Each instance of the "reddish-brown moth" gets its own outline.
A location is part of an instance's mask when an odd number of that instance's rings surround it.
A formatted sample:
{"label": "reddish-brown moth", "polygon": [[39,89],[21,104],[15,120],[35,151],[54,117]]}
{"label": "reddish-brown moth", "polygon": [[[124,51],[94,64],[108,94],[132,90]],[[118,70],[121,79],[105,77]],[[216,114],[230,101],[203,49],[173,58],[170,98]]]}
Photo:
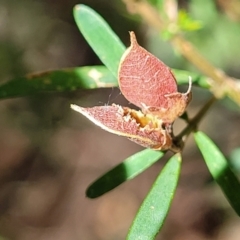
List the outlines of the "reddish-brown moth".
{"label": "reddish-brown moth", "polygon": [[75,105],[71,105],[72,109],[82,114],[91,121],[105,130],[118,135],[124,136],[142,146],[158,150],[165,150],[173,148],[172,135],[170,131],[170,127],[176,118],[182,115],[191,99],[191,83],[186,93],[179,93],[177,90],[177,84],[174,76],[169,68],[162,62],[143,48],[138,45],[134,32],[130,32],[131,46],[126,50],[121,59],[118,73],[120,90],[127,100],[139,107],[139,111],[113,104],[112,106],[100,106],[89,108],[85,108]]}

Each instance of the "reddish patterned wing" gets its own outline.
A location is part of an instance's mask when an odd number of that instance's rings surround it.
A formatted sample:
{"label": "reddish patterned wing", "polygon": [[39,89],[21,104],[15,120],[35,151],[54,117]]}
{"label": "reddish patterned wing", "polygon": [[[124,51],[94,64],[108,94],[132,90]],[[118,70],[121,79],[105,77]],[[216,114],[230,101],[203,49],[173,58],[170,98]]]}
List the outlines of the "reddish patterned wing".
{"label": "reddish patterned wing", "polygon": [[145,106],[150,107],[165,108],[165,109],[169,107],[169,103],[165,95],[175,93],[177,92],[177,86],[176,81],[170,69],[162,62],[143,48],[138,45],[134,32],[130,32],[131,45],[126,51],[122,57],[119,68],[119,83],[120,89],[124,96],[132,103],[141,108]]}
{"label": "reddish patterned wing", "polygon": [[72,109],[80,113],[86,117],[95,124],[107,131],[121,136],[124,136],[140,145],[157,150],[164,150],[169,149],[172,145],[172,141],[171,137],[166,130],[162,129],[162,121],[158,119],[151,116],[147,116],[143,114],[139,111],[136,111],[126,107],[122,107],[118,105],[106,106],[101,106],[89,108],[85,108],[75,105],[71,105]]}

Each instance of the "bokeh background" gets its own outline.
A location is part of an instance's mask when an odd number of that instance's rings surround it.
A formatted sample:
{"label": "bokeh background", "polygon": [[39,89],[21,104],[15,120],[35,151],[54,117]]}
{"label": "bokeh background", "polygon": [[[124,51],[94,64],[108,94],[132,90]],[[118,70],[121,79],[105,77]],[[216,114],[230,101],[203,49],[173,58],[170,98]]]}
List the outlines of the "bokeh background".
{"label": "bokeh background", "polygon": [[[128,102],[123,98],[118,89],[111,88],[67,93],[47,93],[29,97],[3,100],[0,103],[0,240],[8,240],[70,240],[123,240],[136,212],[166,160],[167,157],[139,176],[98,199],[91,200],[85,197],[85,191],[88,185],[105,172],[135,152],[140,151],[141,147],[125,139],[103,131],[92,124],[69,108],[70,102],[89,106],[119,103],[128,106]],[[140,43],[171,67],[198,72],[195,68],[178,54],[169,43],[162,41],[158,33],[135,16],[129,14],[123,2],[119,0],[112,1],[102,0],[20,0],[0,0],[0,83],[31,72],[69,67],[100,64],[99,60],[89,47],[74,23],[72,11],[75,4],[83,3],[92,7],[104,17],[126,45],[130,45],[128,31],[135,30]],[[219,189],[212,180],[194,143],[190,137],[187,143],[179,186],[168,217],[160,235],[156,239],[171,240],[198,240],[202,239],[235,240],[240,239],[240,221],[227,202]],[[227,72],[231,76],[240,78],[240,5],[238,0],[193,0],[185,1],[181,0],[178,5],[188,11],[193,18],[202,21],[204,27],[197,32],[189,33],[187,37],[210,62]],[[223,100],[213,107],[200,126],[211,137],[234,164],[237,174],[240,158],[236,150],[240,145],[240,110],[228,100]],[[192,104],[188,108],[191,117],[207,100],[211,93],[194,87]],[[180,120],[175,123],[175,132],[179,132],[184,125]]]}

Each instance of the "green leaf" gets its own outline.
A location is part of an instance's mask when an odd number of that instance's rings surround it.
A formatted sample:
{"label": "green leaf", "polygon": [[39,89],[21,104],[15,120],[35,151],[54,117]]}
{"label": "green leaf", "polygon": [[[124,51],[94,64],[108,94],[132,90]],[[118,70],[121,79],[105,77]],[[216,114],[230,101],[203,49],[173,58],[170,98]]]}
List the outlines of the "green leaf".
{"label": "green leaf", "polygon": [[179,176],[181,165],[181,158],[180,154],[176,154],[170,159],[163,169],[153,185],[153,186],[148,195],[145,199],[139,210],[135,219],[130,229],[127,239],[130,240],[150,240],[154,239],[157,234],[162,226],[169,210],[176,188]]}
{"label": "green leaf", "polygon": [[221,188],[226,197],[233,208],[240,217],[240,185],[236,177],[231,170],[229,166],[227,161],[222,153],[212,141],[212,140],[207,137],[204,133],[200,132],[196,132],[194,135],[197,144],[201,152],[210,172],[212,176]]}
{"label": "green leaf", "polygon": [[79,29],[89,44],[107,68],[111,71],[113,75],[117,78],[118,67],[121,57],[126,49],[124,45],[118,37],[113,31],[108,24],[99,14],[89,7],[83,4],[75,5],[74,12],[74,17]]}
{"label": "green leaf", "polygon": [[119,85],[116,80],[111,73],[106,67],[102,66],[94,66],[90,67],[85,67],[72,68],[52,71],[51,71],[28,75],[29,76],[16,78],[6,82],[0,85],[0,99],[26,96],[33,95],[40,92],[47,92],[52,91],[56,92],[71,91],[78,89],[90,89],[102,87],[111,87]]}
{"label": "green leaf", "polygon": [[209,89],[210,87],[210,85],[207,77],[202,75],[187,71],[184,70],[172,69],[173,72],[177,81],[178,85],[187,84],[189,83],[189,77],[191,77],[192,81],[193,84],[203,88],[205,88]]}
{"label": "green leaf", "polygon": [[142,151],[135,154],[131,156],[108,172],[98,179],[88,187],[86,194],[88,198],[94,198],[98,197],[115,188],[127,180],[129,180],[133,178],[148,168],[158,160],[165,154],[161,152],[148,149],[146,149]]}

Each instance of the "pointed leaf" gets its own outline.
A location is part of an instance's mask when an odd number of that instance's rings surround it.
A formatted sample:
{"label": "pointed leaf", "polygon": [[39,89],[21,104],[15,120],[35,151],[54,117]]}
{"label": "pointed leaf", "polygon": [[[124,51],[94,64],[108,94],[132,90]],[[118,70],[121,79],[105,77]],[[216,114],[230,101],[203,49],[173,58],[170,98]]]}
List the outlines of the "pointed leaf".
{"label": "pointed leaf", "polygon": [[113,75],[117,78],[118,67],[120,59],[123,53],[124,53],[125,47],[118,37],[113,31],[108,24],[99,14],[89,7],[83,4],[75,5],[74,12],[74,17],[77,24],[81,32],[89,44],[107,68],[111,71]]}
{"label": "pointed leaf", "polygon": [[170,159],[163,169],[153,185],[152,189],[151,189],[140,208],[134,221],[130,229],[127,239],[130,240],[142,239],[146,240],[150,240],[154,239],[157,234],[162,226],[169,210],[176,188],[179,176],[181,164],[181,157],[178,153]]}
{"label": "pointed leaf", "polygon": [[115,188],[124,182],[133,178],[148,168],[163,156],[164,154],[163,152],[151,150],[150,149],[146,149],[133,155],[126,159],[126,160],[115,167],[98,179],[88,187],[86,194],[88,198],[95,198],[100,196]]}
{"label": "pointed leaf", "polygon": [[71,91],[78,89],[90,89],[102,87],[110,87],[117,86],[117,82],[111,73],[106,67],[102,66],[94,66],[90,67],[86,66],[87,67],[81,67],[50,71],[33,74],[23,77],[16,78],[6,82],[0,85],[0,99],[16,97],[20,97],[32,95],[41,92],[45,92],[52,91],[56,92]]}
{"label": "pointed leaf", "polygon": [[207,137],[204,133],[200,132],[196,132],[194,135],[197,144],[203,156],[209,170],[212,176],[221,188],[226,197],[233,208],[240,217],[240,185],[238,180],[230,168],[227,161],[222,153],[212,141],[211,139]]}

